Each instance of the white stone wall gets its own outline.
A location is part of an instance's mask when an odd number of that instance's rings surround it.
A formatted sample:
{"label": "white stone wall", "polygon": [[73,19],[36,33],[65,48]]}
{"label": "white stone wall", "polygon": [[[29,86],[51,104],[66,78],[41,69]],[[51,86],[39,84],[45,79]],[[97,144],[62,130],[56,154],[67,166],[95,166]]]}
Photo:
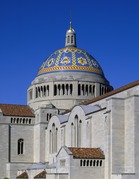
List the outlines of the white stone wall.
{"label": "white stone wall", "polygon": [[135,164],[134,162],[135,166],[136,178],[139,178],[139,96],[135,96],[134,105],[135,103],[135,110],[134,108],[135,116],[135,141],[134,139],[135,143]]}
{"label": "white stone wall", "polygon": [[33,142],[34,146],[34,157],[33,155],[34,159],[34,162],[45,162],[45,149],[46,151],[45,146],[45,131],[46,125],[42,124],[38,124],[34,125],[34,134],[33,138],[34,144]]}
{"label": "white stone wall", "polygon": [[125,101],[125,157],[124,155],[125,159],[125,173],[135,173],[135,98],[132,96],[128,98]]}
{"label": "white stone wall", "polygon": [[[53,116],[49,122],[49,124],[47,128],[46,134],[45,145],[46,147],[45,152],[46,158],[45,156],[46,161],[50,161],[48,162],[52,163],[56,162],[56,153],[60,150],[61,146],[61,133],[60,126],[60,122],[57,116]],[[55,130],[56,128],[58,129],[57,134],[57,141],[54,141],[57,149],[55,152],[52,152],[52,137],[50,142],[50,131],[52,131],[52,127],[54,123],[55,125]]]}
{"label": "white stone wall", "polygon": [[111,147],[110,145],[111,151],[112,172],[111,170],[112,173],[117,173],[117,174],[125,172],[124,171],[124,145],[125,141],[124,134],[125,136],[124,129],[124,119],[125,111],[124,100],[119,98],[113,98],[110,100],[111,106],[111,140]]}
{"label": "white stone wall", "polygon": [[9,134],[8,130],[9,132],[9,126],[5,124],[0,124],[0,178],[2,178],[7,177],[6,164],[8,161],[9,163],[9,137],[8,132]]}
{"label": "white stone wall", "polygon": [[10,179],[16,179],[17,176],[25,171],[27,168],[28,167],[32,164],[30,163],[25,163],[21,162],[23,163],[19,163],[13,162],[15,163],[7,163],[6,167],[7,171],[7,175],[6,176]]}
{"label": "white stone wall", "polygon": [[67,173],[69,176],[70,172],[70,157],[67,152],[66,152],[64,148],[61,148],[61,149],[56,158],[56,173]]}
{"label": "white stone wall", "polygon": [[[33,162],[34,151],[33,144],[34,144],[33,137],[33,126],[29,125],[13,125],[15,124],[11,125],[11,157],[10,161],[13,162]],[[24,150],[23,154],[18,155],[17,151],[18,149],[17,143],[19,139],[24,139]]]}
{"label": "white stone wall", "polygon": [[83,167],[85,166],[81,167],[80,164],[80,159],[73,159],[71,156],[70,165],[70,179],[80,179],[78,178],[83,179],[85,178],[90,179],[104,179],[104,165],[103,165],[100,167],[87,166]]}

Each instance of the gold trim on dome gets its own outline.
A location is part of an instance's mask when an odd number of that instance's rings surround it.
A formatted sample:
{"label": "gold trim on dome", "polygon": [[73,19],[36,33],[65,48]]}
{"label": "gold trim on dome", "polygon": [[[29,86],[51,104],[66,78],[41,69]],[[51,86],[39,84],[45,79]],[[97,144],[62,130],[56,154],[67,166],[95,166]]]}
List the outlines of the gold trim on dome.
{"label": "gold trim on dome", "polygon": [[70,70],[76,71],[76,70],[80,72],[81,71],[88,72],[92,72],[100,74],[103,74],[101,70],[90,67],[82,66],[53,66],[55,67],[45,68],[41,69],[38,73],[38,75],[40,75],[44,73],[52,72],[65,70],[69,71],[67,70],[72,71]]}
{"label": "gold trim on dome", "polygon": [[77,62],[83,65],[87,64],[87,62],[85,58],[81,57],[76,59],[79,61]]}

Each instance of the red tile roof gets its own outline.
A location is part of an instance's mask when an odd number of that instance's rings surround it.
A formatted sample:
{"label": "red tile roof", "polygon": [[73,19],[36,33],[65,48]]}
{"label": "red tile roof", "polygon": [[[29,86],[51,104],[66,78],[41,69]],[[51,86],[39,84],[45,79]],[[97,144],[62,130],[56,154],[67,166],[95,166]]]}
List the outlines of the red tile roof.
{"label": "red tile roof", "polygon": [[95,159],[104,159],[105,157],[103,151],[99,148],[81,148],[73,147],[69,147],[69,149],[72,153],[74,158],[80,158]]}
{"label": "red tile roof", "polygon": [[0,104],[0,108],[4,116],[15,116],[30,117],[35,117],[35,114],[34,116],[33,112],[29,106],[25,105],[21,105],[7,104]]}
{"label": "red tile roof", "polygon": [[42,172],[35,176],[34,178],[46,178],[46,171],[42,171]]}
{"label": "red tile roof", "polygon": [[23,172],[23,173],[16,177],[17,178],[27,178],[28,179],[28,176],[26,172]]}

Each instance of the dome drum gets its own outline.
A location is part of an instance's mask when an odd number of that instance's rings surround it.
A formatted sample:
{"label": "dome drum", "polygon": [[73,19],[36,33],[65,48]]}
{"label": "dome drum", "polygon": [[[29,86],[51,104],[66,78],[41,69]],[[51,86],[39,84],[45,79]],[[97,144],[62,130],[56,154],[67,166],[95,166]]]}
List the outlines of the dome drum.
{"label": "dome drum", "polygon": [[[33,103],[42,103],[46,102],[45,103],[52,101],[53,105],[57,107],[57,108],[61,108],[61,104],[63,106],[60,101],[63,100],[70,101],[71,107],[74,105],[75,101],[75,100],[79,102],[82,101],[99,96],[101,92],[101,95],[111,90],[109,85],[105,85],[103,84],[84,81],[57,81],[55,82],[41,83],[34,85],[31,86],[28,90],[28,103],[31,107]],[[64,106],[65,108],[67,107],[65,106]],[[73,104],[72,102],[73,100]]]}

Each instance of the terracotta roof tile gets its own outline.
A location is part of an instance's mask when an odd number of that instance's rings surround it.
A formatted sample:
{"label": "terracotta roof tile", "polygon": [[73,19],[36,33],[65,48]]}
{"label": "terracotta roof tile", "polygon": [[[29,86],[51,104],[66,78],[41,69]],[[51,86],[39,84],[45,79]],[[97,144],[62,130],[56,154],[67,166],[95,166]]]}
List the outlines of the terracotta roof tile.
{"label": "terracotta roof tile", "polygon": [[25,105],[21,105],[7,104],[0,104],[0,108],[4,116],[15,116],[30,117],[35,117],[33,113],[33,112],[29,106]]}
{"label": "terracotta roof tile", "polygon": [[103,151],[99,148],[83,148],[69,147],[69,149],[72,153],[74,158],[81,158],[96,159],[104,159],[105,157]]}
{"label": "terracotta roof tile", "polygon": [[28,178],[28,176],[26,172],[23,172],[23,173],[16,177],[17,178]]}
{"label": "terracotta roof tile", "polygon": [[35,176],[34,178],[46,178],[46,171],[42,171],[42,172]]}

